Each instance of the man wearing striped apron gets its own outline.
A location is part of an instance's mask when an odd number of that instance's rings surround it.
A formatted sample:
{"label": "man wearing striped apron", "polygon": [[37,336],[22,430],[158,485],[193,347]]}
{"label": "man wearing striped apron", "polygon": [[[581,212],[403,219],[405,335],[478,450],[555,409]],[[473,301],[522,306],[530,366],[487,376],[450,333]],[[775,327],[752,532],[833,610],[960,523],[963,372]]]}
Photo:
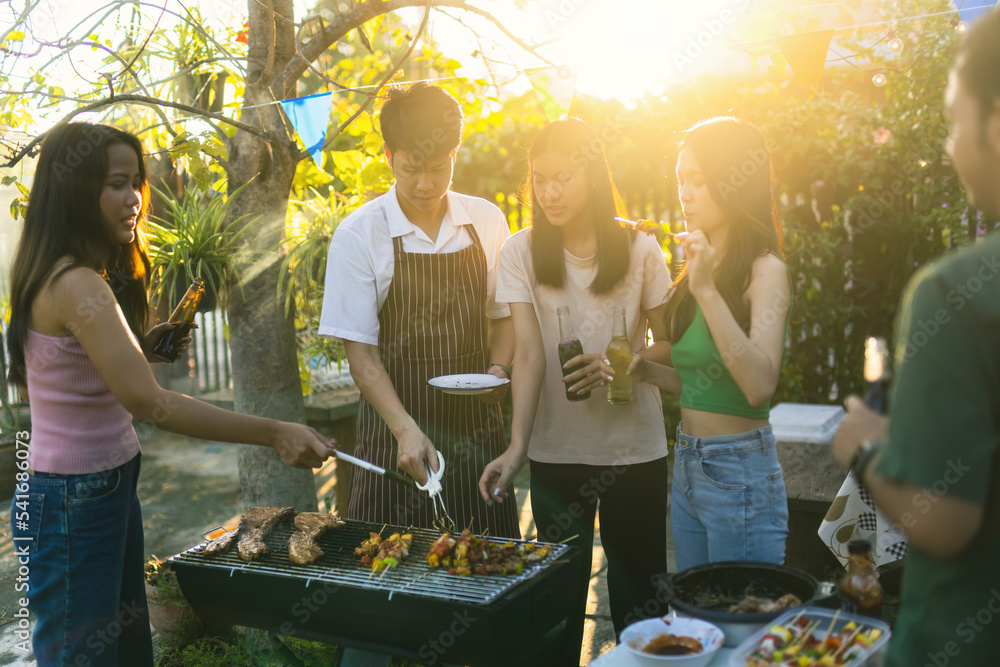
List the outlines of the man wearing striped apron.
{"label": "man wearing striped apron", "polygon": [[[501,210],[487,201],[449,191],[463,120],[457,101],[440,88],[418,84],[406,90],[392,90],[379,115],[386,152],[396,182],[388,193],[360,207],[337,227],[331,240],[319,334],[344,340],[350,371],[362,394],[358,414],[355,455],[387,469],[400,468],[418,482],[426,482],[425,466],[438,470],[437,449],[444,456],[443,499],[459,530],[470,525],[474,532],[519,538],[515,498],[487,505],[477,490],[482,467],[506,449],[503,419],[495,396],[485,398],[446,394],[426,384],[432,377],[463,373],[487,373],[506,378],[514,347],[508,307],[494,302],[496,264],[500,247],[510,232]],[[395,484],[363,469],[354,468],[347,517],[379,523],[432,527],[433,506],[427,493]]]}

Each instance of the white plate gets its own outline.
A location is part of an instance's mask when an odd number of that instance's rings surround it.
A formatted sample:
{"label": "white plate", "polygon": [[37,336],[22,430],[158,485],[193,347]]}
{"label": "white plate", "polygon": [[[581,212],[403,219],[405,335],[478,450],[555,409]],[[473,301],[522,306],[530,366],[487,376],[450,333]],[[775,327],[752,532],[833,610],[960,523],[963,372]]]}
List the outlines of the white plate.
{"label": "white plate", "polygon": [[500,378],[491,374],[459,374],[435,377],[428,380],[428,385],[450,394],[479,394],[488,393],[498,387],[508,384],[510,380],[506,378]]}
{"label": "white plate", "polygon": [[[641,664],[651,666],[658,665],[662,667],[703,667],[711,662],[714,655],[723,644],[724,636],[722,632],[717,626],[697,619],[669,615],[662,618],[647,619],[630,625],[623,630],[620,636],[620,641]],[[659,635],[668,633],[680,636],[688,636],[699,640],[705,649],[699,654],[678,656],[656,655],[645,653],[642,649],[651,640]]]}

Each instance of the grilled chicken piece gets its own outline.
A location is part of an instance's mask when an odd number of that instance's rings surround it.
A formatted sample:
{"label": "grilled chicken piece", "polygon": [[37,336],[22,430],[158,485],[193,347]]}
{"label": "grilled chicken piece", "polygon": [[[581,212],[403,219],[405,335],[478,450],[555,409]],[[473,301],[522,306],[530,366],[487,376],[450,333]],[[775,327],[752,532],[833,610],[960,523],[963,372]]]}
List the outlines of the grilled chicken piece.
{"label": "grilled chicken piece", "polygon": [[294,521],[296,532],[289,538],[288,549],[289,559],[294,563],[302,565],[310,565],[320,558],[324,553],[317,543],[317,539],[326,532],[341,528],[347,523],[334,513],[326,514],[315,512],[304,512],[296,515]]}
{"label": "grilled chicken piece", "polygon": [[245,563],[260,559],[269,554],[270,550],[264,541],[267,536],[275,526],[295,516],[295,511],[293,507],[276,508],[254,507],[245,511],[241,518],[238,547],[238,555]]}
{"label": "grilled chicken piece", "polygon": [[227,532],[208,543],[203,552],[207,556],[212,556],[224,554],[228,551],[239,532],[238,529]]}

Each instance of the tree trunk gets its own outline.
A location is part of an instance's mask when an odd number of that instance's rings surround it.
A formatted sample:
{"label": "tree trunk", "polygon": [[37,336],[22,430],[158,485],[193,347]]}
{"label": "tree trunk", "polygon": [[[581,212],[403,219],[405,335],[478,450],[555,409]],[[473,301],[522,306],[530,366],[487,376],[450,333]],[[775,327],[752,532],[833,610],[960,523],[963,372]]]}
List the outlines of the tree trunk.
{"label": "tree trunk", "polygon": [[[270,90],[268,71],[280,64],[273,61],[276,53],[287,51],[273,48],[273,39],[294,40],[294,33],[283,27],[275,30],[275,23],[288,24],[281,16],[292,17],[290,0],[276,0],[272,5],[278,21],[262,3],[248,2],[251,26],[263,26],[257,35],[251,28],[249,62],[243,121],[269,131],[270,141],[239,129],[229,143],[228,176],[230,191],[244,183],[250,183],[229,206],[230,221],[250,213],[247,231],[241,236],[239,256],[234,259],[242,284],[231,289],[228,311],[234,387],[234,408],[240,412],[302,423],[306,420],[299,375],[293,317],[287,315],[276,291],[281,263],[277,251],[283,238],[286,211],[297,161],[297,148],[277,104],[266,104],[285,97],[285,90]],[[317,501],[312,471],[289,467],[271,448],[241,445],[238,459],[244,506],[293,506],[299,511],[317,511]]]}

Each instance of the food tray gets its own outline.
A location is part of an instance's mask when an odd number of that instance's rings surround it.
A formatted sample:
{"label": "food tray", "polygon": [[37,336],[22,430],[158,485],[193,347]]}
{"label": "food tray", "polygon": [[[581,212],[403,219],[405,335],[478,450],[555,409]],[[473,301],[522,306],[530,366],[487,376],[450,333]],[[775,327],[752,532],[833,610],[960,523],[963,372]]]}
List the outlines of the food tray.
{"label": "food tray", "polygon": [[[802,617],[811,622],[820,621],[817,632],[824,636],[837,612],[829,609],[814,607],[789,611],[776,619],[739,644],[730,658],[729,667],[746,667],[748,657],[756,648],[774,625],[784,626],[790,623],[802,612]],[[888,650],[888,644],[891,633],[889,626],[882,621],[860,615],[841,612],[833,627],[832,634],[837,634],[843,626],[852,621],[856,624],[878,629],[883,633],[862,655],[860,660],[850,662],[849,667],[881,667],[884,663]]]}

